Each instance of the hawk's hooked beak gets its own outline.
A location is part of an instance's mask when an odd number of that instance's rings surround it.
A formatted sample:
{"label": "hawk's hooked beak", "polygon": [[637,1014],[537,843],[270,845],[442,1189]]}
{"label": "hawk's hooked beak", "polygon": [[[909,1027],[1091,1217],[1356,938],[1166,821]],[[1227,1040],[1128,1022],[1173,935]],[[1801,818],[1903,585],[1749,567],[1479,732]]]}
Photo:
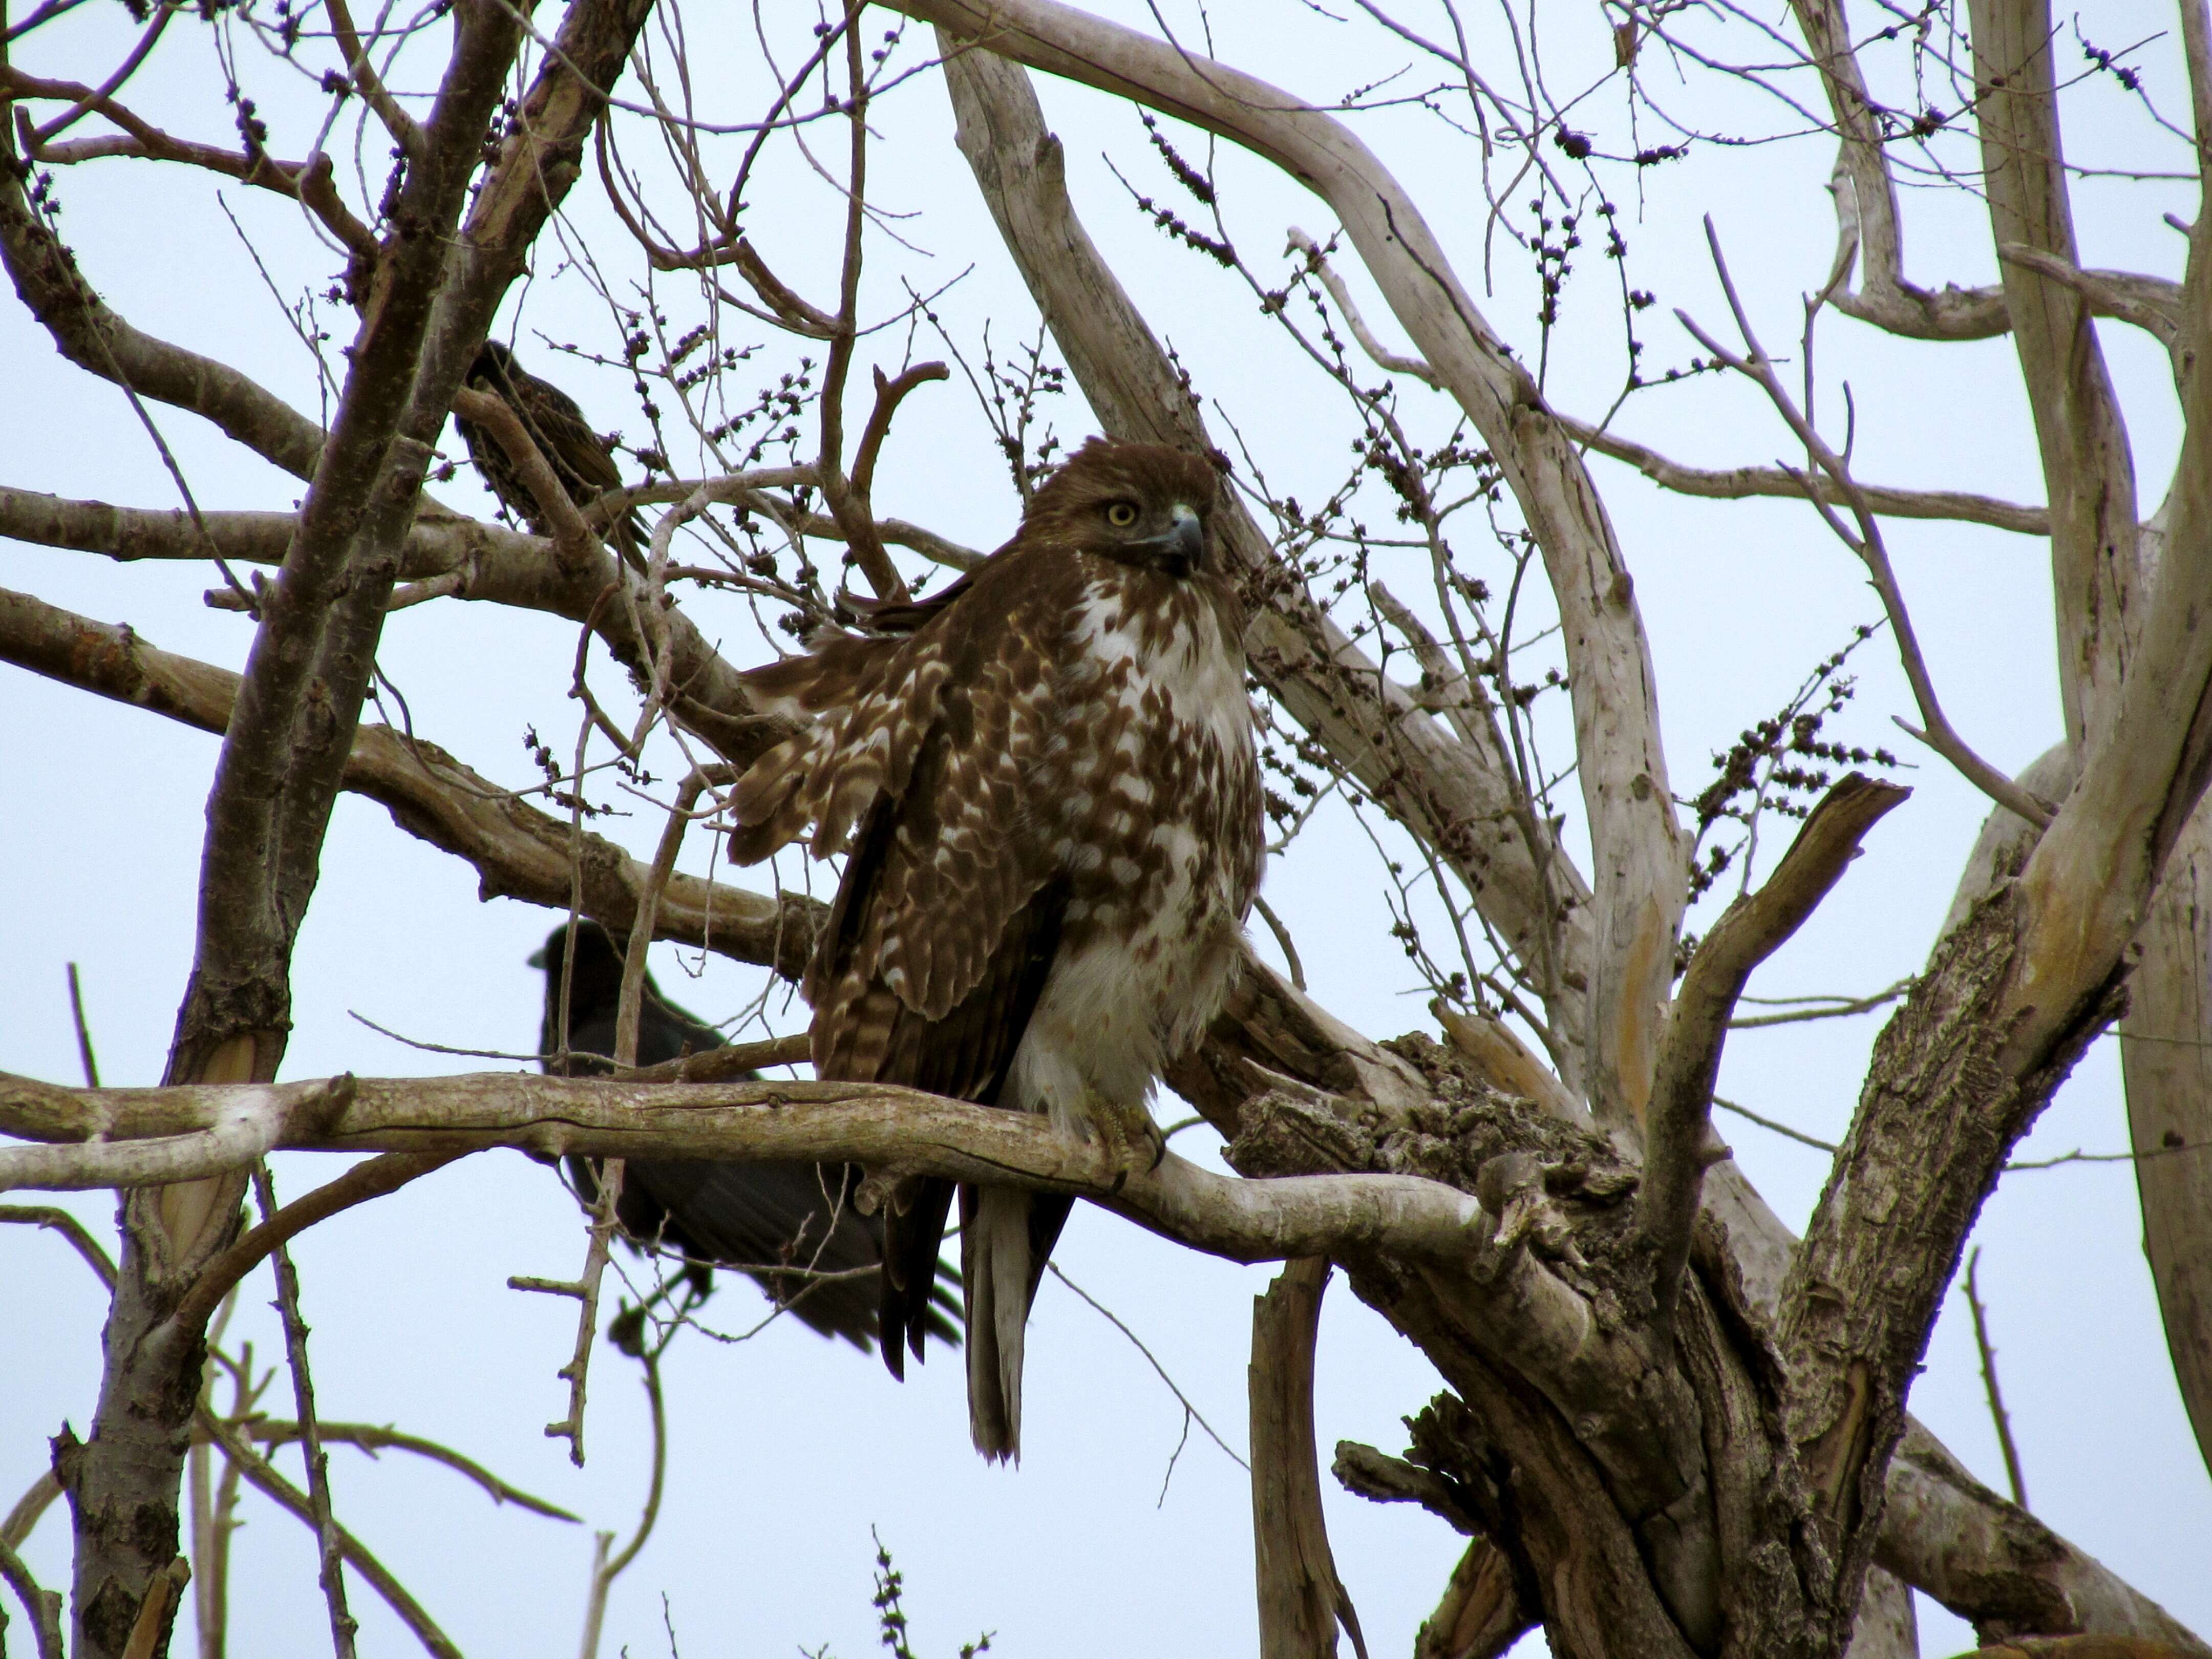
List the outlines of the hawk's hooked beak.
{"label": "hawk's hooked beak", "polygon": [[1171,509],[1171,527],[1165,534],[1135,544],[1135,547],[1166,572],[1178,577],[1188,577],[1199,565],[1204,550],[1204,527],[1195,511],[1188,506],[1179,502]]}
{"label": "hawk's hooked beak", "polygon": [[533,951],[526,960],[526,966],[543,969],[548,966],[548,959],[546,948],[541,945],[537,951]]}

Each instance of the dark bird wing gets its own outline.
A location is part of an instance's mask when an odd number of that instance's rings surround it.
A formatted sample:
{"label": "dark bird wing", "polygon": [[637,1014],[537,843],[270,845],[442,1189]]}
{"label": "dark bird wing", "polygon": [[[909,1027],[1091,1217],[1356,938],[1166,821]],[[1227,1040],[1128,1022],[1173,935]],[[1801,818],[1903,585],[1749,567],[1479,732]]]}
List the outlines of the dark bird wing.
{"label": "dark bird wing", "polygon": [[[872,1279],[883,1254],[882,1221],[861,1215],[852,1200],[860,1173],[849,1165],[781,1162],[741,1164],[696,1160],[629,1160],[617,1216],[632,1242],[681,1255],[703,1274],[709,1265],[739,1269],[813,1329],[866,1347],[876,1335],[878,1297]],[[588,923],[579,936],[569,1036],[571,1056],[613,1054],[618,1006],[620,961],[603,931]],[[722,1046],[721,1034],[660,995],[648,975],[641,1014],[637,1061],[648,1066]],[[931,1334],[957,1342],[951,1287],[926,1278],[920,1282],[919,1316]],[[563,932],[556,930],[542,957],[549,979],[543,1051],[551,1053],[558,1038],[551,1021],[562,968]],[[599,1193],[595,1160],[571,1158],[568,1172],[587,1203]],[[573,1056],[568,1068],[574,1075],[606,1068]]]}

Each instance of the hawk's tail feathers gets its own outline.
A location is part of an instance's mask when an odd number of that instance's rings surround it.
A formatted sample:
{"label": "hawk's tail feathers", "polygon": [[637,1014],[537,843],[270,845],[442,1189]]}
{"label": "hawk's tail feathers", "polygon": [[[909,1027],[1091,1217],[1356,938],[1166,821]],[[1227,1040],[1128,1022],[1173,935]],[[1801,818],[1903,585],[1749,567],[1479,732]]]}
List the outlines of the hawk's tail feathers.
{"label": "hawk's tail feathers", "polygon": [[1030,1194],[1018,1188],[963,1187],[963,1279],[967,1304],[968,1366],[971,1434],[975,1447],[988,1461],[1019,1460],[1021,1395],[1024,1333],[1031,1286]]}

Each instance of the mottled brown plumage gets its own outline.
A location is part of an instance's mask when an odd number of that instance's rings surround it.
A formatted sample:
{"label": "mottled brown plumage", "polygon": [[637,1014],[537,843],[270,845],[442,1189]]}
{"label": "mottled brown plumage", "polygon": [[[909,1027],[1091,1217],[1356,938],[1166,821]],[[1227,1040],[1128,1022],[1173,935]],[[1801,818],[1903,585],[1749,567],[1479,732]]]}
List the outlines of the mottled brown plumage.
{"label": "mottled brown plumage", "polygon": [[[1243,678],[1241,613],[1210,538],[1216,476],[1206,462],[1171,449],[1091,441],[1035,495],[1017,538],[940,598],[876,617],[875,636],[842,635],[746,677],[758,702],[811,723],[753,766],[738,785],[732,856],[749,863],[806,834],[815,855],[848,854],[836,901],[807,976],[816,1068],[825,1078],[888,1082],[1052,1115],[1063,1130],[1127,1142],[1161,1069],[1194,1041],[1219,1005],[1260,871],[1261,800]],[[961,1190],[972,1430],[987,1457],[1018,1455],[1023,1321],[1069,1203],[1012,1188]],[[921,1356],[927,1297],[952,1194],[949,1182],[916,1182],[894,1195],[887,1224],[881,1338],[885,1360],[899,1371],[901,1335]]]}
{"label": "mottled brown plumage", "polygon": [[[466,376],[469,388],[499,398],[515,412],[572,502],[582,507],[623,484],[608,441],[589,427],[575,401],[556,386],[521,368],[510,349],[496,340],[485,341]],[[551,526],[502,446],[487,428],[457,414],[454,419],[472,461],[487,486],[505,508],[539,535],[550,535]],[[609,533],[626,558],[638,559],[650,538],[634,512],[610,528]]]}

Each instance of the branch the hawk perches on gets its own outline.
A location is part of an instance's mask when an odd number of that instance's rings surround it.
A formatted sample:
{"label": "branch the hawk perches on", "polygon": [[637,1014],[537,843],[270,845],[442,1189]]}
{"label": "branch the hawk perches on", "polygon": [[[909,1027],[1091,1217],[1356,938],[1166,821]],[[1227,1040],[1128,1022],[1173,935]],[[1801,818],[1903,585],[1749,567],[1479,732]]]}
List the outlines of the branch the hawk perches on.
{"label": "branch the hawk perches on", "polygon": [[[1197,1040],[1224,999],[1262,859],[1261,800],[1244,678],[1242,611],[1211,535],[1217,477],[1207,461],[1170,448],[1091,441],[1034,495],[1014,540],[935,599],[877,609],[869,635],[840,634],[744,678],[763,710],[808,718],[808,727],[758,761],[738,784],[732,856],[756,862],[807,831],[815,857],[848,854],[837,898],[806,978],[815,1066],[823,1079],[886,1082],[1051,1116],[1058,1127],[1155,1162],[1160,1143],[1146,1103],[1163,1068]],[[1043,1267],[1073,1200],[1027,1190],[960,1187],[972,1434],[987,1458],[1018,1457],[1024,1327]],[[885,1362],[902,1376],[902,1337],[921,1357],[929,1290],[954,1190],[948,1182],[902,1182],[889,1198],[880,1326]]]}

